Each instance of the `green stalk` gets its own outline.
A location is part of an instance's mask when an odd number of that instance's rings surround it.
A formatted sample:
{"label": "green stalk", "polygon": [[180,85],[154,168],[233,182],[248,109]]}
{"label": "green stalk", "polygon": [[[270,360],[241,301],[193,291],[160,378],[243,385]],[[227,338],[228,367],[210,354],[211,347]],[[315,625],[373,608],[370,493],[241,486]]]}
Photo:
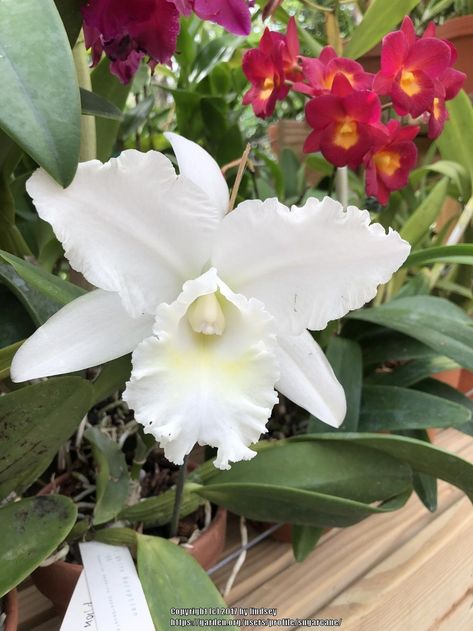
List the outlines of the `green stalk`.
{"label": "green stalk", "polygon": [[[81,115],[81,130],[80,161],[86,161],[95,159],[97,154],[95,117],[87,115]],[[92,91],[90,72],[88,62],[88,56],[85,47],[83,31],[82,30],[73,49],[73,57],[75,65],[78,82],[80,87],[90,91]]]}

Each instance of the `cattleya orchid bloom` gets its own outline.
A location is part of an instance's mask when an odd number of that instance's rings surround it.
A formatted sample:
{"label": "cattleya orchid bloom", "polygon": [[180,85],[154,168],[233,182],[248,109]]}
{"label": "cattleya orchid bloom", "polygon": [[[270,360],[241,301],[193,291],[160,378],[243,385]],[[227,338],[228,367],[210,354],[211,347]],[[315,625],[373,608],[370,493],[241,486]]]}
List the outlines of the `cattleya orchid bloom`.
{"label": "cattleya orchid bloom", "polygon": [[104,51],[111,61],[110,70],[124,83],[128,83],[135,74],[142,58],[148,55],[152,68],[158,63],[168,63],[175,51],[178,33],[180,28],[178,11],[174,5],[166,0],[97,0],[89,0],[82,9],[84,24],[85,46],[92,49],[92,62],[94,66],[99,62]]}
{"label": "cattleya orchid bloom", "polygon": [[390,95],[396,112],[401,116],[409,114],[417,118],[431,107],[435,94],[435,81],[439,79],[451,64],[453,47],[446,42],[431,36],[433,32],[431,27],[427,31],[427,36],[420,38],[416,36],[412,20],[407,15],[403,21],[400,30],[389,33],[383,38],[381,57],[381,70],[375,77],[373,87],[381,95]]}
{"label": "cattleya orchid bloom", "polygon": [[427,111],[427,115],[429,124],[428,129],[428,135],[430,139],[435,139],[442,133],[445,123],[448,118],[448,111],[446,107],[446,101],[455,98],[461,89],[466,78],[465,74],[450,67],[435,82],[434,98],[431,105]]}
{"label": "cattleya orchid bloom", "polygon": [[336,74],[333,83],[331,93],[316,97],[307,103],[305,112],[307,121],[314,131],[307,137],[304,146],[304,153],[321,151],[324,157],[337,167],[348,166],[355,168],[360,165],[365,155],[372,146],[375,129],[380,122],[381,106],[378,96],[373,91],[363,90],[355,91],[346,77],[341,74]]}
{"label": "cattleya orchid bloom", "polygon": [[391,192],[400,189],[407,184],[410,172],[415,166],[417,159],[417,149],[413,140],[419,130],[418,126],[402,126],[398,120],[390,120],[385,127],[377,130],[376,145],[365,158],[366,174],[366,194],[376,197],[381,204],[387,204]]}
{"label": "cattleya orchid bloom", "polygon": [[298,64],[299,46],[296,22],[293,17],[289,21],[286,35],[271,31],[266,28],[257,48],[248,50],[243,57],[242,68],[244,73],[252,85],[243,98],[243,105],[251,104],[256,115],[264,119],[273,113],[277,101],[285,99],[290,89],[290,82],[300,81],[303,76]]}
{"label": "cattleya orchid bloom", "polygon": [[237,35],[249,35],[251,28],[251,17],[249,9],[249,2],[246,0],[166,0],[173,3],[182,15],[189,16],[193,11],[201,20],[211,21],[222,26],[228,31]]}
{"label": "cattleya orchid bloom", "polygon": [[300,57],[300,61],[305,82],[298,82],[294,84],[293,89],[301,93],[313,96],[330,93],[336,75],[340,74],[344,75],[354,90],[371,90],[374,75],[367,73],[359,63],[354,60],[337,56],[336,52],[330,45],[322,49],[319,58]]}
{"label": "cattleya orchid bloom", "polygon": [[395,232],[370,223],[369,213],[350,206],[346,212],[334,199],[309,199],[303,207],[288,208],[274,199],[245,201],[228,215],[229,191],[217,163],[199,146],[175,134],[167,134],[179,162],[179,176],[166,156],[154,151],[143,153],[130,149],[105,164],[95,160],[80,164],[73,183],[65,190],[40,168],[26,183],[40,217],[51,224],[73,268],[98,288],[66,305],[34,333],[19,349],[10,367],[13,381],[22,381],[96,366],[133,351],[133,370],[124,395],[137,420],[163,445],[167,459],[179,464],[196,442],[219,448],[215,466],[226,469],[231,462],[253,458],[255,452],[248,447],[260,438],[277,397],[274,387],[329,425],[339,426],[347,413],[344,393],[324,355],[307,329],[323,329],[329,320],[337,319],[375,297],[378,284],[386,282],[408,256],[410,246]]}

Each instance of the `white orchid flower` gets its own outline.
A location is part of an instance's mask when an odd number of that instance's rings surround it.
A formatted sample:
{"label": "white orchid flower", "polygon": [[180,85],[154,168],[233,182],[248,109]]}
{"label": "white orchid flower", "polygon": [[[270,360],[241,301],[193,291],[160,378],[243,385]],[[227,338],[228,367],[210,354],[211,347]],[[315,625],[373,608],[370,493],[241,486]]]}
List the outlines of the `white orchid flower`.
{"label": "white orchid flower", "polygon": [[167,134],[178,159],[180,176],[163,153],[128,150],[104,164],[96,160],[80,164],[74,182],[64,190],[40,168],[26,183],[40,217],[51,224],[72,267],[98,288],[71,302],[47,321],[19,349],[10,368],[14,382],[75,371],[103,363],[133,351],[133,370],[124,394],[137,419],[162,445],[168,458],[179,465],[196,442],[219,448],[215,466],[228,469],[228,463],[252,458],[256,453],[248,447],[261,436],[277,398],[275,388],[324,422],[338,428],[346,413],[345,395],[321,349],[306,329],[323,329],[328,322],[358,308],[374,297],[379,284],[387,282],[407,257],[410,247],[397,233],[370,222],[369,213],[350,206],[346,212],[337,201],[309,199],[303,207],[287,208],[275,199],[247,201],[228,214],[229,191],[217,163],[198,145],[177,135]]}

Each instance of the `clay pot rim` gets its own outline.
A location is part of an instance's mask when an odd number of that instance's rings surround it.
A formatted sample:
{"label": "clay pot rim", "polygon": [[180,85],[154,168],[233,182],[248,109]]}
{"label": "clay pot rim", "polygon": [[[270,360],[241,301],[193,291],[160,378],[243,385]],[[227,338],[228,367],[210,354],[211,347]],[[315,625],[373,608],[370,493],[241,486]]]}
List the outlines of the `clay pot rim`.
{"label": "clay pot rim", "polygon": [[437,27],[437,36],[447,39],[451,39],[473,35],[473,14],[468,14],[468,15],[453,17],[447,20],[441,25]]}

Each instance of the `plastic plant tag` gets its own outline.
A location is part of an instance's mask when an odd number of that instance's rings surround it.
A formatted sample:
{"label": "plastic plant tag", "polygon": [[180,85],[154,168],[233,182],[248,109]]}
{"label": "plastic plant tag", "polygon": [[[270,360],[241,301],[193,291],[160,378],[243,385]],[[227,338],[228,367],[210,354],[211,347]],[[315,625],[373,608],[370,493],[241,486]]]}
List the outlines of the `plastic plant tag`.
{"label": "plastic plant tag", "polygon": [[80,576],[74,591],[61,626],[60,631],[97,631],[97,627],[92,603],[86,577],[84,571]]}
{"label": "plastic plant tag", "polygon": [[[130,553],[127,547],[109,545],[97,542],[87,542],[79,544],[88,587],[95,617],[96,631],[129,631],[134,628],[143,631],[155,631],[155,629],[142,587]],[[68,627],[60,631],[69,631]],[[78,627],[81,629],[90,627]]]}

